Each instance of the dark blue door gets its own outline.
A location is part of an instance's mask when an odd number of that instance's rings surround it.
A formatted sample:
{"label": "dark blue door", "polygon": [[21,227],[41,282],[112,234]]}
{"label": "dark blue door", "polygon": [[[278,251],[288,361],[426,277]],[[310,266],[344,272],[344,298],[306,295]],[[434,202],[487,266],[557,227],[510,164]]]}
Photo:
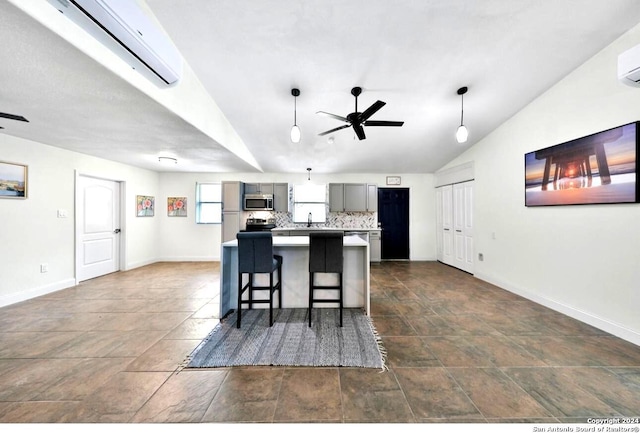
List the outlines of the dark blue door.
{"label": "dark blue door", "polygon": [[378,188],[378,219],[382,226],[382,247],[381,258],[384,260],[398,260],[409,259],[409,188]]}

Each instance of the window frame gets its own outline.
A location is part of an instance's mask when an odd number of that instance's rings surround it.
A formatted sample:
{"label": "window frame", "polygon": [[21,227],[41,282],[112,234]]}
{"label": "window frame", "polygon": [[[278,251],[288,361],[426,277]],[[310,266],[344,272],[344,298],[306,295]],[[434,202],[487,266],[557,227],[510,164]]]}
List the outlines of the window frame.
{"label": "window frame", "polygon": [[[195,218],[196,224],[222,224],[222,184],[219,182],[196,182],[196,207]],[[217,186],[219,189],[219,201],[206,201],[201,199],[201,186]],[[217,204],[219,208],[219,212],[217,212],[217,220],[211,221],[202,221],[201,213],[203,204],[206,205],[215,205]]]}

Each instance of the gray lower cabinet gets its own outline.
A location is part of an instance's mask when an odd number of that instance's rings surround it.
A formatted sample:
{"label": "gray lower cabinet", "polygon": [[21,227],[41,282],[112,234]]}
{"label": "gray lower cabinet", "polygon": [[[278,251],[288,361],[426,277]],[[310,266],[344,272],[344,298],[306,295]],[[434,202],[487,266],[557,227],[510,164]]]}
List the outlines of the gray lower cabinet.
{"label": "gray lower cabinet", "polygon": [[372,230],[369,235],[370,249],[370,262],[376,263],[381,262],[381,230]]}

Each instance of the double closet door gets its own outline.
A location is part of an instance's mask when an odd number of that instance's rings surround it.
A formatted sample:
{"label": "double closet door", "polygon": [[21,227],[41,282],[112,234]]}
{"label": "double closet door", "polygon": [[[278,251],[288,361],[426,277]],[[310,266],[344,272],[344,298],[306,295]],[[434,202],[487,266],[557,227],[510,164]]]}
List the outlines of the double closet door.
{"label": "double closet door", "polygon": [[470,273],[474,272],[473,214],[473,181],[468,181],[451,185],[447,185],[436,188],[437,212],[436,218],[437,230],[437,260]]}

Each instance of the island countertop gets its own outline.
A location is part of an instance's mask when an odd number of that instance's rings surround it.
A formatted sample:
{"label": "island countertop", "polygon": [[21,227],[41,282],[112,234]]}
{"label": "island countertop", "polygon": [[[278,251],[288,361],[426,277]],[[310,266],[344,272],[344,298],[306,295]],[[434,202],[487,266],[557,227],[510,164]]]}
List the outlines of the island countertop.
{"label": "island countertop", "polygon": [[[309,236],[273,236],[273,242],[274,253],[283,256],[282,279],[282,308],[308,308],[309,264]],[[370,278],[369,243],[357,236],[344,236],[344,269],[343,276],[344,304],[345,308],[363,308],[368,316],[370,307]],[[230,240],[221,245],[221,265],[220,318],[237,308],[238,275],[237,240]],[[321,284],[336,284],[338,275],[331,274],[318,274],[315,281]],[[261,285],[268,285],[268,274],[256,275],[256,284]],[[336,307],[332,304],[319,304],[318,308],[327,308]],[[328,291],[325,296],[336,296]],[[259,304],[253,308],[265,308]]]}

